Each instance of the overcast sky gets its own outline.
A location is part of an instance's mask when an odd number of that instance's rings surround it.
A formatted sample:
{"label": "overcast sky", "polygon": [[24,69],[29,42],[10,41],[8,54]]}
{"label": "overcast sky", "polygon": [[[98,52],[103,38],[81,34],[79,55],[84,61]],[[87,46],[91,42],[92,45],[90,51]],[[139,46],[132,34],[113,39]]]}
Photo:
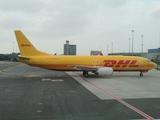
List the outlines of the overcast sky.
{"label": "overcast sky", "polygon": [[[13,52],[13,41],[14,43],[14,52],[18,51],[17,44],[14,33],[14,30],[21,30],[37,49],[51,54],[57,53],[58,54],[63,54],[63,44],[65,44],[66,40],[70,40],[70,44],[77,44],[77,55],[89,55],[91,50],[101,50],[105,56],[107,53],[107,44],[108,46],[108,52],[111,53],[113,42],[113,52],[129,52],[129,37],[132,41],[132,34],[131,30],[134,30],[134,43],[133,52],[141,52],[142,39],[141,35],[144,35],[143,39],[144,41],[144,47],[143,51],[147,52],[151,48],[156,48],[160,47],[160,0],[0,0],[0,53],[9,53]],[[130,47],[130,51],[133,49]]]}

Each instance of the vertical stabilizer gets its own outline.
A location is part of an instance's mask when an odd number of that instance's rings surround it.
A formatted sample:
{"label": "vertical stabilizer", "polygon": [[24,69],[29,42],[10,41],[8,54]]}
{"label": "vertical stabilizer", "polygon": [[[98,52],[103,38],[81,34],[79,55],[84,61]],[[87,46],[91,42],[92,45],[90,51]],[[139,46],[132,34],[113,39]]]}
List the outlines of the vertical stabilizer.
{"label": "vertical stabilizer", "polygon": [[20,52],[21,56],[36,56],[45,55],[49,55],[49,54],[38,51],[32,44],[25,36],[20,30],[15,30],[14,33],[15,31],[16,40],[17,38],[18,45]]}

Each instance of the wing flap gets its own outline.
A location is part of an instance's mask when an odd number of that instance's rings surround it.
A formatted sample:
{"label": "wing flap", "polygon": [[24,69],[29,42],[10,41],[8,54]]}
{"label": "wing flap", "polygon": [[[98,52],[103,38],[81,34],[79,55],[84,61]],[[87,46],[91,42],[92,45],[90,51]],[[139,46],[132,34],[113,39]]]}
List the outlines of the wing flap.
{"label": "wing flap", "polygon": [[75,67],[77,70],[90,71],[97,71],[98,69],[98,67],[88,66],[75,65]]}

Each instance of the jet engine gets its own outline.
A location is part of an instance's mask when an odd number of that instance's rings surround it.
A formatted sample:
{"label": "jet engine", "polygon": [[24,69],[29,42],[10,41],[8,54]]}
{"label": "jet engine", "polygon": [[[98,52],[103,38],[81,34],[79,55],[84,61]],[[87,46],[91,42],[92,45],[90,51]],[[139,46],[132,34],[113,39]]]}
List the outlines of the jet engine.
{"label": "jet engine", "polygon": [[113,69],[110,67],[101,67],[103,68],[98,68],[98,69],[95,73],[95,74],[100,75],[112,75],[113,73]]}

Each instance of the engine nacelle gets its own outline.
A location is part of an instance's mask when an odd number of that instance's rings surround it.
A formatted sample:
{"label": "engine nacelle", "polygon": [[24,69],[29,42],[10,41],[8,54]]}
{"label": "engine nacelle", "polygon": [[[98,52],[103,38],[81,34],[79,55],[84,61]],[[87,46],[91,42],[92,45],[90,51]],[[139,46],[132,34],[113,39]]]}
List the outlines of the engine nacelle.
{"label": "engine nacelle", "polygon": [[110,67],[101,67],[103,68],[98,68],[98,71],[97,69],[96,74],[101,75],[112,75],[113,73],[113,69]]}

